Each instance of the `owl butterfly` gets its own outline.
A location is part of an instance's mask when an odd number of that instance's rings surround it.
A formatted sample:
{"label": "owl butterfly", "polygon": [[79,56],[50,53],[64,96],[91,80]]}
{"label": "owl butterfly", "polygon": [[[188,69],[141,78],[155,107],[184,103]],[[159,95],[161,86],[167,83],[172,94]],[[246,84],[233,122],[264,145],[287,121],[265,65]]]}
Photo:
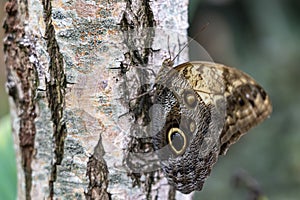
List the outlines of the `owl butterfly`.
{"label": "owl butterfly", "polygon": [[235,142],[250,129],[261,122],[270,115],[272,108],[269,97],[264,90],[256,81],[246,74],[236,69],[219,64],[201,61],[184,63],[173,68],[173,61],[166,59],[155,80],[154,107],[152,114],[152,121],[153,141],[154,147],[160,159],[161,167],[169,183],[182,193],[189,193],[195,190],[201,190],[206,179],[217,160],[219,155],[224,155],[230,146]]}

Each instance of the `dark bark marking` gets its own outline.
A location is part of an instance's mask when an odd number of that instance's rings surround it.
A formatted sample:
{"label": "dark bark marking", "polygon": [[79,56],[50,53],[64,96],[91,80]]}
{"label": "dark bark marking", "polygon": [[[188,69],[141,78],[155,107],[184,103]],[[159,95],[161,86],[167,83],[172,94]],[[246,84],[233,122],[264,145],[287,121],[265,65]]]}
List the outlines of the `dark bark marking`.
{"label": "dark bark marking", "polygon": [[59,47],[55,37],[55,31],[53,26],[51,17],[52,9],[51,2],[47,0],[43,0],[42,2],[44,9],[44,20],[46,25],[45,38],[47,42],[47,50],[50,57],[49,69],[50,79],[51,80],[47,80],[46,89],[47,97],[49,102],[49,106],[51,111],[51,120],[53,121],[54,152],[55,155],[54,162],[51,169],[51,175],[49,183],[49,198],[53,200],[54,190],[54,183],[57,177],[57,166],[60,165],[63,159],[64,149],[64,141],[67,133],[66,128],[66,124],[63,119],[63,115],[65,103],[65,96],[66,80],[64,70],[63,57],[59,50]]}
{"label": "dark bark marking", "polygon": [[97,145],[94,150],[94,154],[90,157],[87,166],[87,170],[86,174],[89,180],[88,190],[85,194],[86,199],[88,200],[99,199],[106,200],[110,200],[112,195],[107,192],[108,182],[108,173],[109,173],[106,162],[103,158],[104,154],[105,153],[102,144],[102,142],[101,135]]}
{"label": "dark bark marking", "polygon": [[[136,93],[140,97],[128,102],[130,112],[134,114],[138,128],[137,133],[142,133],[150,121],[149,110],[152,105],[152,100],[151,95],[147,93],[150,87],[149,83],[150,77],[149,71],[142,69],[142,67],[147,67],[149,58],[154,51],[151,47],[155,36],[155,29],[156,23],[150,4],[151,0],[143,0],[135,1],[127,0],[125,10],[123,13],[120,23],[120,29],[123,33],[124,38],[123,42],[128,48],[128,52],[123,53],[128,57],[130,61],[129,66],[137,66],[136,71],[136,76],[137,76],[141,86]],[[150,136],[142,139],[136,138],[132,136],[125,151],[124,161],[129,169],[136,169],[136,164],[140,163],[131,156],[132,152],[146,153],[144,152],[154,151]],[[158,172],[155,171],[147,173],[141,172],[140,173],[134,172],[128,172],[128,176],[131,177],[134,186],[142,187],[145,192],[146,198],[147,199],[157,198],[152,196],[152,186],[154,182],[154,177]],[[130,72],[126,72],[121,74],[124,79],[122,88],[126,94],[131,90],[126,83],[128,79],[126,73],[132,73]],[[146,177],[146,181],[141,181],[142,174]],[[139,42],[137,42],[136,34],[140,37]],[[138,124],[138,120],[143,123]],[[137,44],[143,44],[140,46]],[[130,99],[134,97],[129,97]]]}
{"label": "dark bark marking", "polygon": [[171,186],[170,187],[168,195],[168,200],[176,200],[176,191],[175,187]]}

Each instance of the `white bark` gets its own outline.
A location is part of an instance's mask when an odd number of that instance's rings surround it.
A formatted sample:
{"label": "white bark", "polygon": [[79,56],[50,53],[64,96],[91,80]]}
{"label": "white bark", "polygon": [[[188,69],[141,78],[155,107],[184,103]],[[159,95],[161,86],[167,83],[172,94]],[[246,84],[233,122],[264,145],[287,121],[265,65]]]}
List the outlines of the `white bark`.
{"label": "white bark", "polygon": [[[29,196],[33,199],[81,199],[86,198],[107,199],[110,195],[111,199],[164,199],[169,198],[169,186],[159,171],[150,173],[141,171],[141,177],[129,172],[133,172],[124,161],[129,143],[133,142],[130,136],[133,124],[124,124],[119,117],[128,111],[128,100],[135,97],[140,86],[146,83],[153,84],[155,77],[152,72],[157,72],[164,59],[168,57],[168,44],[173,57],[187,41],[187,12],[188,0],[163,0],[151,1],[133,0],[131,5],[126,1],[61,1],[43,2],[31,0],[26,3],[18,2],[18,17],[25,17],[19,24],[24,32],[23,45],[32,52],[28,54],[29,65],[35,70],[35,78],[31,83],[35,92],[29,92],[35,104],[34,111],[37,115],[34,119],[35,132],[34,143],[34,149],[31,155],[31,171],[32,183]],[[15,97],[11,99],[11,103],[15,142],[18,166],[18,199],[25,199],[26,189],[24,170],[20,145],[20,120],[19,113],[22,112]],[[141,37],[134,42],[135,48],[129,45],[133,41],[127,30],[119,31],[124,25],[124,17],[128,20],[132,20],[135,37]],[[132,67],[132,51],[136,49],[141,56],[148,59],[148,64],[142,67],[140,63]],[[120,70],[110,68],[119,68],[121,63],[130,66],[126,76],[120,76]],[[11,74],[12,83],[16,83],[18,90],[23,90],[17,85],[22,85],[15,74]],[[149,4],[149,8],[153,13],[154,18],[149,20],[149,13],[145,12],[145,7],[144,3]],[[152,30],[156,35],[149,44],[146,38]],[[187,60],[187,50],[180,54],[180,59]],[[190,195],[177,194],[178,199],[191,198]],[[146,26],[155,19],[154,27],[150,29]],[[149,55],[145,55],[144,48],[151,48]],[[55,35],[49,35],[49,31],[53,25]],[[7,62],[8,69],[13,72],[11,63]],[[60,76],[57,72],[63,73],[66,79]],[[52,14],[51,18],[47,18],[47,13]],[[28,11],[26,15],[24,10],[27,6]],[[143,67],[152,70],[142,70]],[[51,89],[53,85],[57,86]]]}

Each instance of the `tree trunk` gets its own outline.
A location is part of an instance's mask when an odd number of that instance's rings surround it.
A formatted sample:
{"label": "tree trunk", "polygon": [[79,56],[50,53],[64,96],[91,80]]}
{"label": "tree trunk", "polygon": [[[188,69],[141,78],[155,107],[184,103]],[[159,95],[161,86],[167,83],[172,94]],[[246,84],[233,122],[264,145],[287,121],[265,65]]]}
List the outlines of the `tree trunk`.
{"label": "tree trunk", "polygon": [[[7,72],[7,86],[10,97],[11,114],[18,169],[18,199],[160,199],[191,198],[191,195],[181,194],[168,185],[159,168],[159,163],[152,153],[153,149],[149,135],[145,135],[149,121],[148,112],[151,108],[151,90],[156,74],[165,58],[175,55],[187,40],[187,0],[161,0],[153,1],[147,0],[55,1],[23,1],[11,0],[6,5],[7,16],[4,25],[6,33],[4,43]],[[187,49],[179,55],[181,60],[187,60]]]}

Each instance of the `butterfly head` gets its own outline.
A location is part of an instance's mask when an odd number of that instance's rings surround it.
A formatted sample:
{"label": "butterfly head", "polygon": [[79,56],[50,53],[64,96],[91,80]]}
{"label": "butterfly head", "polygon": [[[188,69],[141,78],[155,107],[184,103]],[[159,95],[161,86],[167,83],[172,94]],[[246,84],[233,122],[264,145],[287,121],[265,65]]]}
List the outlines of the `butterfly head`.
{"label": "butterfly head", "polygon": [[173,67],[174,65],[174,60],[170,59],[172,58],[168,58],[164,60],[162,66],[165,67]]}

